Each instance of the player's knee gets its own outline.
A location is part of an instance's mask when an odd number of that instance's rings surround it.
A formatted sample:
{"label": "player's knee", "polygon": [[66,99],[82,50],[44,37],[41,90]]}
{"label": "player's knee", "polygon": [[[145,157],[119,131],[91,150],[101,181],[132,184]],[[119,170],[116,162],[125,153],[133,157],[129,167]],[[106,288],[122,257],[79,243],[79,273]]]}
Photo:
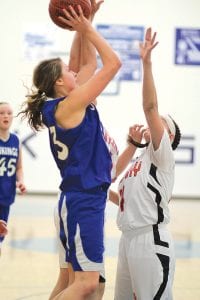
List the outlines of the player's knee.
{"label": "player's knee", "polygon": [[87,293],[85,294],[89,295],[93,294],[96,290],[98,287],[98,281],[91,281],[93,282],[88,282],[87,286],[86,287]]}
{"label": "player's knee", "polygon": [[97,278],[88,278],[86,281],[85,279],[83,283],[82,281],[82,286],[84,295],[90,295],[95,292],[95,291],[98,287],[99,283]]}

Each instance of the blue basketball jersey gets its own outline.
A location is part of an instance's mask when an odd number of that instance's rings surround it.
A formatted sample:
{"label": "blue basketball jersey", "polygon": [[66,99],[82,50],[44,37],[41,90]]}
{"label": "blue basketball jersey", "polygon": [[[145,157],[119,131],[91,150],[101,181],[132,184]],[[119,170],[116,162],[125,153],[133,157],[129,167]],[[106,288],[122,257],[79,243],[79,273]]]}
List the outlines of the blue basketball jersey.
{"label": "blue basketball jersey", "polygon": [[6,141],[4,141],[0,139],[0,204],[4,206],[8,206],[14,202],[16,193],[16,168],[18,160],[19,154],[19,141],[18,137],[14,134],[10,133],[10,138]]}
{"label": "blue basketball jersey", "polygon": [[77,127],[70,129],[64,129],[57,125],[54,114],[59,101],[63,101],[64,97],[52,100],[47,100],[44,105],[42,111],[42,116],[44,124],[48,127],[51,150],[55,161],[61,173],[62,181],[59,188],[63,191],[68,191],[73,190],[80,191],[84,189],[91,189],[102,185],[109,186],[111,182],[111,170],[112,164],[110,155],[103,136],[103,130],[96,107],[93,105],[89,105],[86,110],[85,116],[82,122]]}

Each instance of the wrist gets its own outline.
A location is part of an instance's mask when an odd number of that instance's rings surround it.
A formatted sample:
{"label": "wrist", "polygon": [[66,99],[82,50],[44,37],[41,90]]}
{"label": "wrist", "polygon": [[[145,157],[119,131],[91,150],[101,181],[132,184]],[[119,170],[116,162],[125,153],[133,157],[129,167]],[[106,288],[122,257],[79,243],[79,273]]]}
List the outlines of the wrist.
{"label": "wrist", "polygon": [[128,145],[132,145],[136,147],[137,148],[142,148],[147,147],[149,143],[145,143],[143,144],[134,140],[130,135],[128,135],[127,140]]}
{"label": "wrist", "polygon": [[89,18],[90,21],[92,22],[94,18],[95,14],[95,12],[92,12]]}
{"label": "wrist", "polygon": [[148,60],[143,60],[142,63],[143,61],[143,66],[147,67],[151,67],[152,65],[152,63],[150,59]]}

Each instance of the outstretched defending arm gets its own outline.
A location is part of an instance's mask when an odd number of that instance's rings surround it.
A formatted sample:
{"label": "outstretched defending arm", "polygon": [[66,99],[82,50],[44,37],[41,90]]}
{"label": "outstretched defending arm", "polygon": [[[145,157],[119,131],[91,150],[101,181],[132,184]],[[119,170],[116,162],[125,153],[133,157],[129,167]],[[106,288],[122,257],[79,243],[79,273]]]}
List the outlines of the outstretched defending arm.
{"label": "outstretched defending arm", "polygon": [[[91,22],[87,20],[84,16],[80,6],[79,7],[80,15],[78,16],[71,6],[71,15],[65,10],[63,10],[67,18],[60,17],[63,23],[65,23],[81,34],[84,34],[84,36],[95,48],[99,54],[102,61],[103,65],[91,78],[77,88],[70,92],[68,96],[67,105],[69,110],[69,105],[72,114],[74,110],[75,111],[83,111],[89,104],[95,100],[98,95],[100,95],[103,90],[116,74],[121,66],[121,63],[118,56],[104,38],[92,27]],[[79,101],[76,100],[79,99]]]}
{"label": "outstretched defending arm", "polygon": [[156,33],[152,34],[151,28],[148,28],[145,35],[145,39],[144,43],[140,44],[140,55],[142,60],[143,70],[143,109],[145,114],[146,120],[150,130],[152,142],[155,150],[158,149],[163,134],[164,128],[162,121],[159,114],[158,109],[157,95],[153,76],[152,69],[151,53],[153,49],[157,46],[158,42],[155,42],[156,37]]}

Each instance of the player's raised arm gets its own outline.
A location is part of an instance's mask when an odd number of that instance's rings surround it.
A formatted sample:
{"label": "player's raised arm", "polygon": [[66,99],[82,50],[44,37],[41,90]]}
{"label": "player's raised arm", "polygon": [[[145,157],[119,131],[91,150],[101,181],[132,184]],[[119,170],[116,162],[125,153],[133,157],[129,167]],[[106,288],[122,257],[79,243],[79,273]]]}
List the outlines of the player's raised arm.
{"label": "player's raised arm", "polygon": [[[77,82],[78,84],[82,84],[88,80],[94,73],[95,72],[97,67],[97,63],[96,52],[94,46],[88,40],[85,36],[84,34],[80,34],[79,32],[76,32],[73,41],[70,52],[69,69],[77,73]],[[92,22],[94,18],[96,13],[99,9],[103,1],[101,1],[91,0],[91,13],[88,19]]]}
{"label": "player's raised arm", "polygon": [[150,132],[151,133],[152,141],[155,150],[158,148],[163,134],[164,126],[159,114],[158,107],[157,95],[153,76],[152,69],[151,53],[153,49],[157,46],[158,42],[155,41],[156,37],[156,32],[152,33],[152,29],[148,28],[145,35],[145,40],[140,46],[140,55],[142,60],[143,70],[143,108]]}
{"label": "player's raised arm", "polygon": [[91,24],[83,15],[81,8],[79,7],[80,11],[80,15],[78,16],[75,11],[71,7],[71,15],[65,10],[66,19],[62,17],[62,21],[68,24],[75,30],[81,33],[84,33],[86,38],[93,44],[99,54],[103,64],[102,68],[89,80],[85,84],[80,86],[79,89],[74,89],[70,95],[68,100],[76,98],[81,94],[81,99],[78,104],[80,105],[79,109],[85,107],[97,97],[103,90],[110,81],[116,74],[121,66],[121,63],[118,56],[104,38],[93,28]]}

